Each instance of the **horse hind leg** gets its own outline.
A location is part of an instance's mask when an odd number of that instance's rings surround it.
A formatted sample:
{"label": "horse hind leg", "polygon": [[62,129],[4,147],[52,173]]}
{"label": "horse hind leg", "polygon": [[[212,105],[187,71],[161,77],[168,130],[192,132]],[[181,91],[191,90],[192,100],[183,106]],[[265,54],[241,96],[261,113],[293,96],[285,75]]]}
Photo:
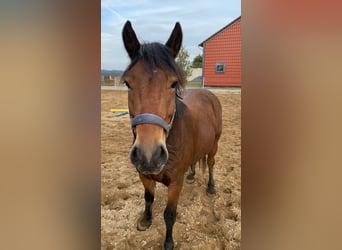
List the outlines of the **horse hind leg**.
{"label": "horse hind leg", "polygon": [[191,164],[189,173],[188,174],[186,177],[186,181],[188,184],[192,184],[194,181],[195,180],[194,177],[196,173],[195,171],[195,167],[196,163],[192,164]]}
{"label": "horse hind leg", "polygon": [[218,147],[218,143],[216,142],[213,148],[209,153],[207,159],[207,163],[209,171],[209,177],[207,189],[207,193],[208,195],[212,195],[215,194],[215,184],[213,174],[213,170],[215,162],[215,157]]}
{"label": "horse hind leg", "polygon": [[[194,178],[196,173],[195,168],[195,167],[197,163],[197,162],[193,164],[191,164],[189,173],[188,174],[186,177],[186,181],[188,184],[192,184],[193,183],[195,179]],[[206,166],[206,156],[203,157],[203,158],[199,160],[199,164],[201,169],[202,169],[203,173],[204,173]]]}

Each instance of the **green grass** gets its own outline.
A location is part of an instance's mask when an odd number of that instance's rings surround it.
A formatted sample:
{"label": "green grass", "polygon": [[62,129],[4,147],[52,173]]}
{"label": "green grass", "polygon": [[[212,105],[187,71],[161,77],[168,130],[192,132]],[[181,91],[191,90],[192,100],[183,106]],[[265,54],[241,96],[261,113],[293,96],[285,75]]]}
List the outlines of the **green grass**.
{"label": "green grass", "polygon": [[200,83],[193,83],[187,82],[186,84],[186,88],[202,88],[202,84]]}

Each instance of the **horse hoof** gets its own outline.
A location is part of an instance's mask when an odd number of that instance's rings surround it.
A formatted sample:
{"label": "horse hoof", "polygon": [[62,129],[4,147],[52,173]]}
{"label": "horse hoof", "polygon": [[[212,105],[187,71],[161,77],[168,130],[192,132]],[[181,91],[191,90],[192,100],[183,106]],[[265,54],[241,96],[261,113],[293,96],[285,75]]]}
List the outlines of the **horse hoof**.
{"label": "horse hoof", "polygon": [[192,175],[188,174],[185,179],[185,182],[189,184],[191,184],[195,182],[195,177]]}
{"label": "horse hoof", "polygon": [[215,193],[215,188],[207,188],[207,191],[206,192],[208,196],[214,196],[216,192]]}
{"label": "horse hoof", "polygon": [[144,218],[146,217],[142,217],[141,219],[140,217],[137,223],[137,229],[140,231],[144,231],[150,227],[152,223],[152,220],[148,220]]}
{"label": "horse hoof", "polygon": [[165,242],[164,245],[164,249],[167,250],[173,250],[174,248],[174,242]]}
{"label": "horse hoof", "polygon": [[186,181],[186,183],[191,184],[193,184],[195,180],[194,177],[191,177],[187,176]]}

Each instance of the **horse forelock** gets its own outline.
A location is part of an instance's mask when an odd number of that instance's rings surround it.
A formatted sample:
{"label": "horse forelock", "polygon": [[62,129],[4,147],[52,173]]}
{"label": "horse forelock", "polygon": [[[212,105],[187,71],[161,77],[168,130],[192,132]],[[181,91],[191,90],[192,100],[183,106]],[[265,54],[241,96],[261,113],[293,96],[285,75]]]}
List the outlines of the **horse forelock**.
{"label": "horse forelock", "polygon": [[148,68],[151,74],[157,70],[157,68],[164,70],[169,71],[175,74],[177,78],[178,82],[176,88],[179,93],[184,87],[185,83],[185,79],[184,75],[182,71],[177,64],[172,56],[170,49],[166,46],[160,43],[155,42],[151,43],[145,43],[141,45],[139,51],[133,56],[131,61],[124,73],[123,78],[129,70],[139,61],[144,61]]}

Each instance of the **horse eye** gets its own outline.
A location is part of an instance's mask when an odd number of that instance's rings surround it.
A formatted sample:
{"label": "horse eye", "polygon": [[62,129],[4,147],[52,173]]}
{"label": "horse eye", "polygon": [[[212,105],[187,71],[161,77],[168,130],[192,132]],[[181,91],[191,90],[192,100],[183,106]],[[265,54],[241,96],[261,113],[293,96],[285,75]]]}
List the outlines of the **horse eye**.
{"label": "horse eye", "polygon": [[174,81],[171,86],[171,88],[176,88],[178,84],[178,82],[176,81]]}
{"label": "horse eye", "polygon": [[132,89],[131,88],[127,81],[122,82],[127,86],[128,89]]}

